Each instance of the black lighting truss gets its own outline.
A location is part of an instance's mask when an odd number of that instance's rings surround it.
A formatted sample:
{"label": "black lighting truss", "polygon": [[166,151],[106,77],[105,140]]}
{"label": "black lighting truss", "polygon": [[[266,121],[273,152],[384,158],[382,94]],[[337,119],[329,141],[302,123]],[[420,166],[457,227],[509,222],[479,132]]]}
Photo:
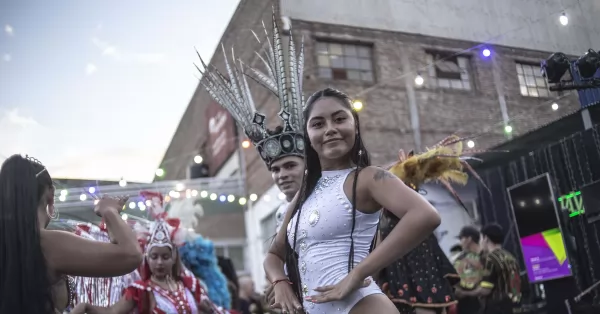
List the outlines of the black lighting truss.
{"label": "black lighting truss", "polygon": [[584,55],[573,61],[563,53],[560,52],[554,53],[547,59],[542,62],[541,66],[543,75],[547,80],[550,86],[549,89],[552,91],[581,90],[600,88],[600,54],[590,48]]}

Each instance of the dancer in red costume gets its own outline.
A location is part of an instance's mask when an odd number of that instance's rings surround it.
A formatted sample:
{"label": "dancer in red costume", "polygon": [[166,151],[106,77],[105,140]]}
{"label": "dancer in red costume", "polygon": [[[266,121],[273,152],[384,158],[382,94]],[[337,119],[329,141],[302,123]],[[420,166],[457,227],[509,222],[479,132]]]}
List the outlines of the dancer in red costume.
{"label": "dancer in red costume", "polygon": [[182,244],[185,237],[185,231],[179,228],[179,219],[167,219],[162,206],[162,194],[150,192],[142,192],[142,196],[152,202],[152,213],[156,217],[149,230],[137,223],[136,228],[145,256],[139,271],[141,279],[131,284],[124,290],[122,298],[115,304],[109,307],[99,307],[84,303],[77,306],[71,313],[102,313],[147,313],[157,314],[178,313],[206,314],[210,313],[223,314],[228,312],[212,304],[197,278],[183,271],[176,246]]}

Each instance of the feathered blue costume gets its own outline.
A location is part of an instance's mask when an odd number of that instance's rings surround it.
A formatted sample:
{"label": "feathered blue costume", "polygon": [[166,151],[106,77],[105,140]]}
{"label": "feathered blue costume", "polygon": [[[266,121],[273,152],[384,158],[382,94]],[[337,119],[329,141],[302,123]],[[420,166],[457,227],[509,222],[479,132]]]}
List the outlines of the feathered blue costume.
{"label": "feathered blue costume", "polygon": [[185,243],[179,250],[181,260],[184,264],[194,275],[202,280],[207,287],[209,298],[213,303],[226,309],[231,309],[231,296],[227,287],[227,281],[225,277],[219,269],[217,259],[212,241],[204,239],[198,235],[196,238]]}

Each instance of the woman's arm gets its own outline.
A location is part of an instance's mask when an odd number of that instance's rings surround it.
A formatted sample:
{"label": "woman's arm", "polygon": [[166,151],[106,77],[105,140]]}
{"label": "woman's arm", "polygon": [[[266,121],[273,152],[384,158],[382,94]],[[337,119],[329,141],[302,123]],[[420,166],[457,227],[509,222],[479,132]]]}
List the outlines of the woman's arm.
{"label": "woman's arm", "polygon": [[283,279],[287,277],[284,271],[284,264],[286,251],[287,231],[287,227],[291,219],[293,210],[297,201],[298,196],[298,192],[288,206],[284,220],[271,245],[263,264],[264,269],[268,280],[272,282]]}
{"label": "woman's arm", "polygon": [[367,190],[373,203],[388,210],[399,218],[399,222],[385,239],[361,263],[356,266],[355,271],[363,278],[376,273],[413,249],[429,236],[441,222],[441,218],[435,209],[419,194],[405,185],[401,180],[389,172],[375,167],[367,167],[361,172],[360,177],[365,178],[362,185],[366,188],[360,190]]}
{"label": "woman's arm", "polygon": [[110,209],[102,215],[116,243],[107,243],[85,239],[69,232],[45,230],[41,231],[41,242],[44,254],[49,267],[58,273],[86,277],[111,277],[124,275],[131,272],[142,263],[142,253],[133,230],[121,219],[117,209]]}

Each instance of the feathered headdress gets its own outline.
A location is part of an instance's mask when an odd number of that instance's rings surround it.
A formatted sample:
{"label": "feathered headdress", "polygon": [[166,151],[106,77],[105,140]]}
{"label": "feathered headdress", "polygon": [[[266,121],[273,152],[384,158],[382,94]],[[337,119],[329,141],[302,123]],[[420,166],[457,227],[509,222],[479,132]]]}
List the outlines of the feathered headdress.
{"label": "feathered headdress", "polygon": [[155,221],[147,223],[138,222],[134,225],[134,229],[138,235],[138,240],[142,246],[146,254],[154,247],[168,247],[172,249],[176,246],[181,246],[185,242],[186,232],[184,228],[180,228],[180,220],[176,218],[168,218],[163,206],[163,199],[162,194],[155,192],[147,191],[143,191],[139,193],[146,201],[150,201],[148,208]]}
{"label": "feathered headdress", "polygon": [[[241,60],[236,60],[232,48],[231,59],[232,63],[229,62],[229,57],[225,52],[225,48],[221,46],[223,52],[228,79],[213,66],[207,66],[200,57],[202,69],[196,66],[203,76],[200,82],[214,100],[227,110],[244,130],[246,134],[256,147],[261,157],[269,168],[274,160],[287,156],[296,156],[303,157],[305,143],[303,135],[304,123],[302,114],[304,99],[302,91],[302,86],[304,59],[303,41],[297,55],[295,44],[290,31],[288,51],[285,57],[282,40],[274,10],[272,20],[273,31],[271,37],[263,23],[266,39],[264,45],[253,31],[253,34],[259,43],[265,46],[260,53],[255,52],[266,68],[267,73],[254,68],[247,67]],[[246,69],[249,76],[278,97],[280,106],[278,116],[284,122],[280,131],[274,132],[267,130],[265,123],[266,115],[257,112],[246,77]]]}
{"label": "feathered headdress", "polygon": [[415,154],[412,151],[407,154],[402,150],[399,151],[399,160],[390,166],[389,171],[395,175],[412,188],[416,190],[423,184],[429,182],[438,182],[446,187],[461,206],[465,208],[465,206],[452,186],[452,183],[463,185],[467,183],[469,173],[487,189],[489,190],[481,178],[468,163],[467,159],[482,161],[469,155],[485,152],[480,150],[464,150],[463,142],[469,138],[461,138],[455,135],[447,137],[431,148],[427,148],[425,153]]}
{"label": "feathered headdress", "polygon": [[181,259],[183,263],[194,275],[202,280],[206,285],[209,297],[212,302],[217,305],[229,309],[231,306],[231,296],[227,287],[227,280],[219,268],[217,257],[214,250],[214,244],[210,241],[199,236],[194,239],[185,243],[179,250]]}

